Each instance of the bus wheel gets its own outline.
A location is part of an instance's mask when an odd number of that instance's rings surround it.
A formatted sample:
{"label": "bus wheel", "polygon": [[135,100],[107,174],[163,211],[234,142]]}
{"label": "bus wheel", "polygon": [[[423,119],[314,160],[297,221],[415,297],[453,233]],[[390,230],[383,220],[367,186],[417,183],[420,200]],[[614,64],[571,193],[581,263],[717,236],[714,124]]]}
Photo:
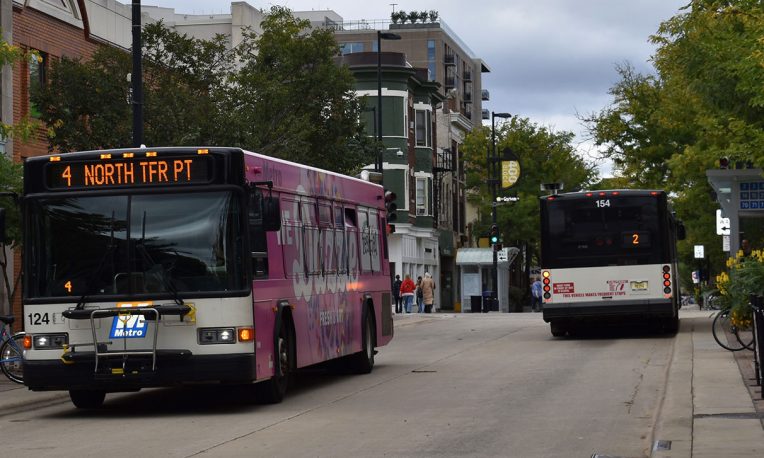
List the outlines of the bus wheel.
{"label": "bus wheel", "polygon": [[566,335],[567,331],[567,327],[561,323],[557,321],[551,321],[550,324],[550,328],[551,334],[555,337],[563,337]]}
{"label": "bus wheel", "polygon": [[282,323],[278,336],[276,355],[278,367],[275,374],[267,381],[257,383],[255,386],[257,401],[269,404],[281,403],[286,393],[290,381],[292,369],[292,341],[287,323]]}
{"label": "bus wheel", "polygon": [[101,407],[105,399],[105,392],[101,391],[87,390],[70,390],[69,393],[72,403],[79,409],[95,409]]}
{"label": "bus wheel", "polygon": [[371,372],[374,366],[374,361],[376,337],[374,322],[370,315],[371,310],[368,306],[363,312],[362,343],[362,347],[361,351],[351,356],[350,365],[351,372],[358,374],[367,374]]}
{"label": "bus wheel", "polygon": [[671,334],[676,334],[679,329],[679,319],[678,315],[672,317],[666,318],[664,324],[664,329],[666,333]]}

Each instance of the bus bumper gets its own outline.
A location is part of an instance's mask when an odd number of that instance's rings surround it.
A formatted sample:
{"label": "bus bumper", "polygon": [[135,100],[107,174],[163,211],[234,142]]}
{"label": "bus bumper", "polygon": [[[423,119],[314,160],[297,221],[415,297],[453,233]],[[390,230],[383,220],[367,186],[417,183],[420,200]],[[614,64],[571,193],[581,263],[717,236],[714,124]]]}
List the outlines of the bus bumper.
{"label": "bus bumper", "polygon": [[23,369],[25,386],[34,391],[69,390],[74,389],[101,390],[109,392],[134,391],[142,388],[174,386],[186,384],[209,383],[248,383],[255,380],[255,354],[186,356],[182,358],[157,355],[156,363],[156,370],[151,371],[151,359],[131,360],[123,370],[121,363],[103,361],[99,363],[99,371],[95,373],[95,363],[93,358],[82,358],[72,364],[65,364],[60,360],[25,360]]}
{"label": "bus bumper", "polygon": [[635,317],[639,318],[656,317],[675,317],[675,307],[671,298],[663,300],[654,300],[632,301],[627,303],[605,302],[547,303],[543,305],[543,318],[546,323],[553,320],[568,319],[618,318]]}

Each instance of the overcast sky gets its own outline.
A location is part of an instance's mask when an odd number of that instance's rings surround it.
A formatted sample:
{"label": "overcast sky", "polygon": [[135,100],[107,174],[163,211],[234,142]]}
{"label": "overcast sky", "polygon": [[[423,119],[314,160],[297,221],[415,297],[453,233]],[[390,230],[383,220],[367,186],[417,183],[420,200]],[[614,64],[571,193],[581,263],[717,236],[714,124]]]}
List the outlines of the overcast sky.
{"label": "overcast sky", "polygon": [[[678,13],[689,0],[476,0],[471,2],[462,0],[383,0],[281,0],[273,2],[246,0],[254,7],[268,9],[275,4],[287,6],[294,11],[332,9],[346,20],[388,19],[392,9],[408,11],[437,10],[440,17],[492,71],[483,75],[483,87],[490,91],[490,102],[484,102],[484,108],[497,112],[507,112],[529,118],[534,122],[557,131],[571,131],[577,134],[578,141],[584,141],[585,131],[575,114],[590,114],[607,106],[611,100],[607,90],[619,79],[614,66],[628,61],[639,71],[645,73],[654,71],[649,61],[655,50],[649,42],[649,36],[657,31],[659,24]],[[230,2],[218,0],[142,0],[141,4],[172,7],[179,13],[230,13]],[[584,153],[592,147],[584,142],[578,149]],[[600,171],[609,175],[609,168],[605,165]]]}

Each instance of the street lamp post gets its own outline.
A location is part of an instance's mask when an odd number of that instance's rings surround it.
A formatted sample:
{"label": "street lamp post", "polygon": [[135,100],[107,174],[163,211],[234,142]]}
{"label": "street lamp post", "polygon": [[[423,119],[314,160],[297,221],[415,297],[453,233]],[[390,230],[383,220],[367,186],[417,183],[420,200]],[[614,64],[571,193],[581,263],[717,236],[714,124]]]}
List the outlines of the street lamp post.
{"label": "street lamp post", "polygon": [[[507,119],[511,117],[511,113],[496,113],[491,111],[491,133],[492,145],[488,157],[489,165],[488,169],[489,173],[489,183],[491,183],[491,190],[492,198],[491,202],[492,208],[492,223],[497,224],[497,191],[499,181],[497,164],[498,160],[496,148],[495,118]],[[499,294],[498,289],[497,252],[494,246],[492,249],[493,254],[492,275],[492,280],[497,300]]]}
{"label": "street lamp post", "polygon": [[[382,126],[382,82],[381,59],[381,40],[398,40],[402,38],[398,34],[377,30],[377,102],[376,123],[377,140],[381,143],[383,139]],[[377,157],[375,159],[375,171],[382,172],[383,165],[382,150],[379,145]]]}

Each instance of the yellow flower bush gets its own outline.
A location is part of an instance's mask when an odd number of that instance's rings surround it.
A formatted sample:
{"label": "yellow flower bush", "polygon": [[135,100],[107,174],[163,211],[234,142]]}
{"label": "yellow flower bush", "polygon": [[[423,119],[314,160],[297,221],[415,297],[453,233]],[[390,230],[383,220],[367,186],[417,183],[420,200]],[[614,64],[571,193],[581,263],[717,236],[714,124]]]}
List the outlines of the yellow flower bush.
{"label": "yellow flower bush", "polygon": [[723,309],[730,310],[730,316],[732,323],[739,327],[746,327],[752,324],[752,311],[749,301],[750,295],[764,295],[764,250],[754,250],[747,256],[740,250],[735,257],[729,258],[726,263],[728,271],[721,272],[716,278],[716,284],[720,294],[720,298]]}

